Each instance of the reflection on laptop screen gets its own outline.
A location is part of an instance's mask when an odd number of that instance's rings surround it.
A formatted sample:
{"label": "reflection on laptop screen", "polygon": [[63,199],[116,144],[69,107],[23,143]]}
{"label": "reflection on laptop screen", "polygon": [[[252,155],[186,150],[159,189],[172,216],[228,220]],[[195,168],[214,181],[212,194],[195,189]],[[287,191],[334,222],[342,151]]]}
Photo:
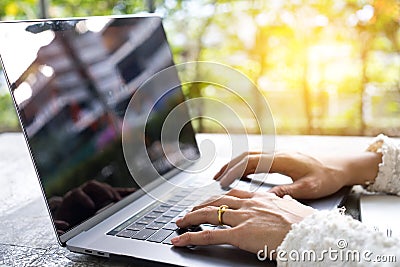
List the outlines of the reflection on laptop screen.
{"label": "reflection on laptop screen", "polygon": [[[98,18],[67,20],[51,20],[43,22],[0,23],[0,55],[30,148],[58,233],[62,234],[94,215],[101,209],[120,200],[137,189],[137,185],[131,177],[123,157],[121,141],[121,129],[126,108],[133,94],[144,81],[157,72],[173,64],[172,58],[160,19],[156,17],[133,18]],[[136,138],[146,140],[146,144],[149,148],[159,143],[161,124],[170,110],[184,100],[181,90],[179,88],[171,94],[166,94],[169,104],[155,110],[158,119],[150,122],[146,125],[146,132]],[[181,132],[181,141],[198,153],[192,128],[189,123]],[[162,152],[151,156],[153,163],[162,161],[165,157]],[[162,173],[167,172],[173,167],[163,165],[158,169]],[[156,101],[149,92],[148,98],[149,102]]]}

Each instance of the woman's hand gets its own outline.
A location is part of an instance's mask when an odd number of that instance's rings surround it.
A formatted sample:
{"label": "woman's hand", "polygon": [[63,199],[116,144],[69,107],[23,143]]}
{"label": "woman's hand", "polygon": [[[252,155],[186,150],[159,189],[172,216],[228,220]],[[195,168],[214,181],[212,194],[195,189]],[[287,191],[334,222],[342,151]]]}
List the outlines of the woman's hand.
{"label": "woman's hand", "polygon": [[227,186],[232,183],[235,179],[254,173],[279,173],[291,177],[293,181],[292,184],[276,186],[269,191],[279,196],[289,195],[298,199],[311,199],[323,197],[334,193],[344,186],[349,185],[364,184],[368,181],[373,183],[378,171],[378,165],[381,161],[381,154],[370,152],[364,152],[359,154],[342,157],[328,157],[317,159],[307,155],[299,153],[276,153],[275,155],[256,152],[245,153],[223,166],[219,172],[215,175],[214,179],[219,180],[222,186]]}
{"label": "woman's hand", "polygon": [[312,208],[304,205],[300,203],[288,196],[281,198],[272,193],[262,192],[250,192],[234,189],[226,194],[205,202],[205,204],[196,207],[182,218],[176,221],[177,225],[182,228],[206,223],[218,225],[218,207],[222,205],[228,205],[229,207],[223,214],[223,223],[232,227],[225,229],[206,230],[199,232],[188,232],[172,239],[171,242],[176,246],[198,245],[221,244],[230,244],[244,250],[255,253],[267,246],[269,250],[275,250],[281,243],[293,224],[299,222],[316,210]]}

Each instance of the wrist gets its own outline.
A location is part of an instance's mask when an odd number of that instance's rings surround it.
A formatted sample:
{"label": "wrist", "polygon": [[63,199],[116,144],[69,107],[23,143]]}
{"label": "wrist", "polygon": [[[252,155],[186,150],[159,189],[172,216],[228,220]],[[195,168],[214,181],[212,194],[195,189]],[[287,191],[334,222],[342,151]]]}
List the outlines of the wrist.
{"label": "wrist", "polygon": [[350,186],[355,185],[368,185],[374,183],[375,179],[377,176],[379,168],[379,165],[382,161],[382,154],[374,152],[365,152],[358,155],[353,156],[349,158],[344,166],[346,185]]}

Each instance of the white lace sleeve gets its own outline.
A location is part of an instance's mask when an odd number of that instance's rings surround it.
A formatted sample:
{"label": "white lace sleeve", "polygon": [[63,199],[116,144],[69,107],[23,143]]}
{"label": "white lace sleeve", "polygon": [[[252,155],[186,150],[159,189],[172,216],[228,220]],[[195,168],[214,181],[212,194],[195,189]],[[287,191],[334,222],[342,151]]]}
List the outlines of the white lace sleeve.
{"label": "white lace sleeve", "polygon": [[400,240],[393,237],[387,237],[380,232],[376,232],[369,228],[365,225],[349,216],[342,215],[336,210],[331,211],[318,211],[312,215],[307,217],[299,223],[294,224],[282,243],[278,248],[277,259],[278,266],[382,266],[382,262],[386,262],[387,266],[398,266],[400,259]]}
{"label": "white lace sleeve", "polygon": [[378,192],[383,192],[387,193],[400,195],[400,147],[396,145],[393,140],[382,134],[375,138],[373,143],[369,146],[368,151],[382,153],[382,163],[379,164],[379,171],[374,183],[367,185],[366,189],[369,191]]}

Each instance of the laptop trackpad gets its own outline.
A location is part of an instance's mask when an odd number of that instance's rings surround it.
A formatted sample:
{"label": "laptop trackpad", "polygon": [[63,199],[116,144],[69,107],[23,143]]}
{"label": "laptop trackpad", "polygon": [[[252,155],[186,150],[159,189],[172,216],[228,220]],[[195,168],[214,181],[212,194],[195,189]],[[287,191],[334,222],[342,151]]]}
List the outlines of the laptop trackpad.
{"label": "laptop trackpad", "polygon": [[233,246],[229,245],[210,245],[206,246],[196,246],[188,248],[179,248],[173,247],[172,249],[176,250],[178,253],[192,257],[195,255],[198,257],[202,257],[210,266],[276,266],[276,262],[266,259],[262,261],[258,260],[257,255],[237,248]]}

